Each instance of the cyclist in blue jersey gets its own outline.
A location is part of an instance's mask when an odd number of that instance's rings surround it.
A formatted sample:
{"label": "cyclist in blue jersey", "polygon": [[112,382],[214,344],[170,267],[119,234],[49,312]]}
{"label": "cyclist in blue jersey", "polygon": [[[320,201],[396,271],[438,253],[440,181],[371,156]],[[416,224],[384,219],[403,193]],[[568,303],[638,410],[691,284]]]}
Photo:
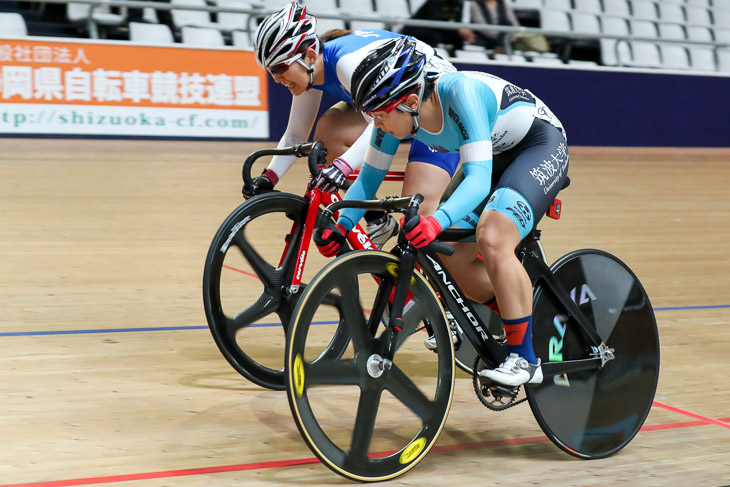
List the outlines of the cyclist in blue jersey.
{"label": "cyclist in blue jersey", "polygon": [[[316,18],[306,13],[306,9],[293,2],[268,17],[259,25],[254,38],[254,47],[257,63],[268,71],[275,81],[287,87],[293,95],[288,126],[277,146],[282,147],[306,141],[315,122],[323,93],[327,93],[340,100],[317,120],[314,140],[321,140],[328,150],[330,166],[323,170],[316,183],[322,190],[335,191],[362,161],[372,130],[372,119],[353,109],[350,87],[352,73],[368,52],[389,40],[403,36],[384,30],[351,31],[341,30],[329,31],[320,38],[316,34]],[[433,212],[458,163],[458,155],[433,152],[419,142],[411,146],[409,157],[410,174],[404,183],[404,190],[423,193]],[[261,176],[255,179],[246,196],[272,189],[295,160],[295,156],[275,156]],[[381,217],[368,222],[367,231],[378,247],[397,231],[397,225],[393,219],[386,220]],[[419,49],[426,54],[426,71],[432,74],[455,71],[453,65],[443,59],[430,47],[418,41]]]}
{"label": "cyclist in blue jersey", "polygon": [[[502,384],[513,386],[542,382],[542,369],[532,347],[532,286],[527,273],[515,255],[515,248],[546,212],[567,178],[569,154],[564,130],[560,122],[541,100],[528,91],[497,77],[481,72],[454,72],[430,77],[424,69],[424,56],[409,38],[391,40],[372,51],[355,70],[352,81],[353,98],[356,108],[372,115],[376,127],[358,177],[346,194],[345,199],[369,199],[373,197],[390,165],[400,139],[412,136],[433,150],[460,154],[464,177],[445,202],[431,215],[421,215],[404,223],[409,241],[418,248],[434,240],[442,230],[452,226],[476,228],[475,242],[458,242],[453,257],[444,257],[444,262],[465,293],[473,300],[484,303],[501,313],[510,353],[505,362],[495,369],[482,370],[480,374]],[[346,209],[340,213],[338,224],[321,232],[320,238],[324,247],[337,250],[345,235],[362,216],[362,210]]]}

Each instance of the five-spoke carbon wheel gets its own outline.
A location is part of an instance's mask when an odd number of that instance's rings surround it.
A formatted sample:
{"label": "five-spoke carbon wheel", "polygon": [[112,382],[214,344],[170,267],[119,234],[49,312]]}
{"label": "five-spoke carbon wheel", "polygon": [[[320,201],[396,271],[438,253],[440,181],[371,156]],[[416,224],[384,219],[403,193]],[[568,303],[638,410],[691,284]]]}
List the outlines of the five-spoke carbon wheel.
{"label": "five-spoke carbon wheel", "polygon": [[[262,387],[279,390],[284,390],[284,353],[286,332],[298,295],[285,292],[298,263],[297,247],[302,234],[308,204],[304,198],[291,194],[275,192],[257,196],[236,208],[223,223],[212,241],[205,263],[203,286],[204,306],[209,327],[219,349],[230,364],[244,377]],[[349,339],[345,336],[340,343],[333,342],[332,347],[342,349]],[[272,230],[281,231],[281,238],[270,238]]]}
{"label": "five-spoke carbon wheel", "polygon": [[[349,253],[340,257],[321,270],[306,289],[295,308],[286,350],[286,385],[290,406],[301,435],[314,453],[326,466],[344,477],[359,481],[381,481],[401,475],[416,465],[432,447],[444,426],[452,400],[454,380],[454,350],[444,312],[434,291],[421,274],[414,274],[403,318],[403,328],[397,336],[396,349],[392,362],[384,359],[384,339],[391,293],[398,274],[398,259],[390,253],[369,250]],[[353,340],[340,357],[322,358],[337,331],[336,323],[342,323]],[[430,321],[436,339],[437,353],[427,350],[423,342],[428,335],[423,328],[424,319]]]}

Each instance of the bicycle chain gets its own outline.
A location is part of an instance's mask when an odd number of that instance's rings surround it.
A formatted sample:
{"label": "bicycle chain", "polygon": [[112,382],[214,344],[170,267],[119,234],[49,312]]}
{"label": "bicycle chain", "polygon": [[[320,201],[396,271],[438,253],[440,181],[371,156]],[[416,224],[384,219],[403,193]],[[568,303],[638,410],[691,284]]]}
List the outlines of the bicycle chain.
{"label": "bicycle chain", "polygon": [[423,325],[422,326],[415,328],[411,333],[411,335],[421,331],[427,328],[425,327],[427,326]]}
{"label": "bicycle chain", "polygon": [[518,386],[510,396],[511,398],[509,402],[499,405],[495,402],[489,401],[482,392],[482,385],[478,373],[478,367],[481,359],[477,356],[474,363],[472,381],[474,390],[479,400],[484,406],[493,411],[502,411],[518,405],[527,400],[527,397],[521,399],[517,401],[513,401],[519,393],[520,387]]}

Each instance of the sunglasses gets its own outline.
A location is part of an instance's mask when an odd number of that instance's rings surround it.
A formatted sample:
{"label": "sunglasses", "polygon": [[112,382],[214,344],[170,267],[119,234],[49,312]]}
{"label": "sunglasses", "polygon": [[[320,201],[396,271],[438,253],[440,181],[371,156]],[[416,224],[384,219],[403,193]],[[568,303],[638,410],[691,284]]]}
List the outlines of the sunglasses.
{"label": "sunglasses", "polygon": [[[378,112],[382,112],[389,113],[396,109],[399,105],[405,101],[408,95],[404,95],[404,96],[396,100],[390,104],[384,107],[381,107],[377,109]],[[366,114],[374,119],[382,122],[385,118],[381,115],[376,115],[372,112],[366,112]]]}
{"label": "sunglasses", "polygon": [[273,75],[280,75],[284,73],[289,70],[290,66],[300,58],[303,57],[304,53],[300,53],[295,55],[287,60],[281,63],[268,67],[267,70]]}

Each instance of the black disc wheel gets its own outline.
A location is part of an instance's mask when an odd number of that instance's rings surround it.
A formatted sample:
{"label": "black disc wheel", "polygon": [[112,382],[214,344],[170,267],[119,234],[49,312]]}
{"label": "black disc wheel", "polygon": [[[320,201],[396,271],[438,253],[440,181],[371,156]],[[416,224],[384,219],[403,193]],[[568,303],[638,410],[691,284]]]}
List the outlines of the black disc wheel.
{"label": "black disc wheel", "polygon": [[[227,361],[244,377],[256,384],[269,389],[283,390],[285,386],[284,369],[284,355],[286,331],[299,294],[286,292],[298,263],[298,245],[302,236],[308,203],[303,197],[285,193],[273,192],[255,197],[236,208],[223,223],[212,241],[205,263],[203,283],[203,298],[207,321],[216,344]],[[271,238],[272,232],[282,232],[278,238]],[[331,346],[342,349],[343,344],[333,342]]]}
{"label": "black disc wheel", "polygon": [[[582,250],[567,254],[550,267],[561,285],[571,296],[608,348],[613,349],[615,358],[606,362],[604,367],[544,378],[542,385],[527,388],[528,399],[535,417],[545,434],[564,451],[581,458],[601,458],[616,453],[630,442],[645,421],[653,402],[659,371],[659,341],[655,317],[648,296],[637,278],[629,268],[614,256],[598,250]],[[538,287],[535,296],[533,319],[533,340],[537,356],[545,363],[590,357],[591,351],[572,321],[554,305],[549,292]]]}
{"label": "black disc wheel", "polygon": [[[450,331],[436,293],[420,273],[414,274],[409,290],[409,298],[403,314],[403,329],[398,334],[392,363],[383,359],[390,297],[398,274],[398,259],[391,254],[369,250],[343,255],[321,270],[306,289],[296,306],[287,343],[286,362],[287,393],[293,416],[303,438],[315,455],[330,469],[347,478],[359,481],[380,481],[393,478],[413,468],[429,451],[444,426],[452,400],[454,381],[454,354]],[[341,357],[324,359],[321,355],[338,330],[330,323],[341,323],[353,340]],[[429,337],[424,327],[424,322],[429,322],[436,338],[437,354],[427,349],[423,340]]]}

